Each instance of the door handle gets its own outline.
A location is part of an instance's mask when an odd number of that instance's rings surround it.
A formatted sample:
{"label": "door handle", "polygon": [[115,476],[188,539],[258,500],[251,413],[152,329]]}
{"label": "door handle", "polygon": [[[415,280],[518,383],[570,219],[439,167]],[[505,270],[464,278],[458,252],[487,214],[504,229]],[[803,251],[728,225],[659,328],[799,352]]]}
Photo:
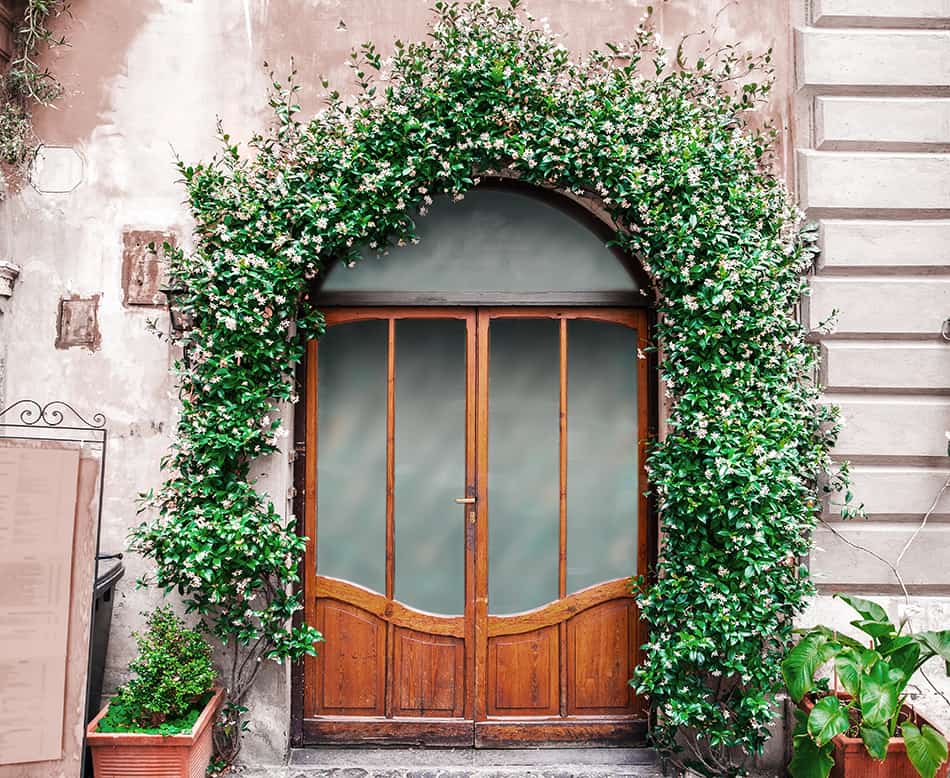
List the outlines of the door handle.
{"label": "door handle", "polygon": [[[455,498],[455,503],[460,504],[474,506],[476,499],[475,497],[463,497],[461,498]],[[473,508],[468,510],[467,514],[469,523],[474,525],[476,522],[476,512]]]}

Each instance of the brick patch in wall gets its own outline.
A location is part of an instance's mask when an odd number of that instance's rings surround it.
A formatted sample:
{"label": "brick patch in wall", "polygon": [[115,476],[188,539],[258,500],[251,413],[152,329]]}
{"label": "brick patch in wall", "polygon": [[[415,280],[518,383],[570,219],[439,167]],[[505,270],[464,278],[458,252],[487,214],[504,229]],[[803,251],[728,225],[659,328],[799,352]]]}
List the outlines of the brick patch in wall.
{"label": "brick patch in wall", "polygon": [[[166,302],[165,297],[160,288],[165,279],[165,261],[161,245],[166,242],[173,246],[177,245],[177,236],[170,231],[142,230],[128,228],[123,231],[122,278],[123,301],[126,306],[164,306]],[[154,245],[155,251],[149,249],[150,243]]]}
{"label": "brick patch in wall", "polygon": [[75,295],[60,300],[57,324],[57,335],[55,346],[59,349],[66,349],[74,347],[84,347],[96,352],[100,345],[101,337],[98,320],[99,293],[88,297],[82,297]]}

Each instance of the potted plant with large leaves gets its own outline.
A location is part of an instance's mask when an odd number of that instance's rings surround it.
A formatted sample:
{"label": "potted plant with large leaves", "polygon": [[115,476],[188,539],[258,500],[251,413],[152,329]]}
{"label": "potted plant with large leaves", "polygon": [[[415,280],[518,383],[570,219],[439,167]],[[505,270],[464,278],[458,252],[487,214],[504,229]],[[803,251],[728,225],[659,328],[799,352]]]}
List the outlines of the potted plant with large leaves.
{"label": "potted plant with large leaves", "polygon": [[134,675],[87,727],[87,742],[91,750],[95,778],[127,778],[132,774],[146,778],[204,778],[212,755],[212,728],[224,691],[216,686],[211,647],[201,633],[187,628],[168,606],[151,612],[146,632],[135,635],[140,654],[128,665]]}
{"label": "potted plant with large leaves", "polygon": [[[939,655],[946,663],[946,672],[950,676],[950,630],[913,633],[905,633],[906,624],[894,625],[881,605],[865,599],[838,594],[860,617],[850,623],[869,637],[869,646],[822,625],[800,631],[801,639],[788,653],[781,667],[790,698],[799,705],[793,737],[793,756],[788,770],[794,778],[912,778],[946,778],[948,747],[945,737],[906,703],[905,689],[912,676],[928,660]],[[815,678],[819,670],[830,663],[835,681],[824,675]]]}

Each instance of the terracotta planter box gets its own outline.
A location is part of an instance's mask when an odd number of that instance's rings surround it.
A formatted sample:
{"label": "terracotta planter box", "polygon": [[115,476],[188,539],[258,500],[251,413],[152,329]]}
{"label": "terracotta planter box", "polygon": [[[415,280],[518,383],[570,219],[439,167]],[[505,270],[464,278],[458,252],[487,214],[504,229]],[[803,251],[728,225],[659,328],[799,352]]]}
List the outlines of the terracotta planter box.
{"label": "terracotta planter box", "polygon": [[[829,778],[920,778],[906,754],[906,746],[902,737],[890,738],[885,761],[877,761],[868,754],[862,739],[839,735],[832,739],[835,747],[833,756],[835,763]],[[935,726],[908,706],[903,706],[902,711],[918,726],[925,724]],[[946,761],[937,771],[935,778],[947,778],[949,765]],[[808,713],[814,705],[807,697],[802,702],[802,708]],[[839,692],[838,696],[843,700],[850,699],[847,695]]]}
{"label": "terracotta planter box", "polygon": [[204,778],[212,755],[212,726],[214,718],[223,698],[224,690],[219,687],[198,718],[190,733],[166,736],[135,733],[104,733],[95,731],[108,709],[107,705],[87,727],[87,743],[91,750],[95,778],[128,778],[133,774],[140,778]]}

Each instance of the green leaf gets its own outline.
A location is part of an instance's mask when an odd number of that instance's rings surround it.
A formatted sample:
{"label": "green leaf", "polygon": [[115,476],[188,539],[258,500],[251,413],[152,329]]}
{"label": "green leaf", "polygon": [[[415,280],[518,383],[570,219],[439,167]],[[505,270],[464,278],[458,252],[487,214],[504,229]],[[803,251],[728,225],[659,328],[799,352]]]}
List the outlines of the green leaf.
{"label": "green leaf", "polygon": [[828,778],[834,763],[832,756],[833,745],[829,743],[823,746],[816,745],[812,739],[806,735],[799,735],[793,739],[793,757],[788,767],[789,773],[793,778]]}
{"label": "green leaf", "polygon": [[859,649],[866,650],[867,646],[859,641],[847,635],[843,634],[824,625],[817,625],[817,626],[805,629],[797,629],[793,631],[797,634],[810,634],[816,632],[820,633],[826,636],[830,642],[835,642],[847,646]]}
{"label": "green leaf", "polygon": [[874,664],[862,678],[859,700],[862,716],[865,722],[873,724],[886,722],[896,714],[899,703],[899,691],[905,684],[902,673],[893,671],[886,661],[882,659]]}
{"label": "green leaf", "polygon": [[819,666],[830,659],[837,647],[829,643],[827,636],[819,632],[814,632],[804,636],[788,653],[781,665],[782,673],[789,694],[794,702],[798,703],[814,686],[814,674]]}
{"label": "green leaf", "polygon": [[808,733],[818,746],[822,746],[830,742],[832,738],[846,731],[850,725],[847,709],[836,696],[827,696],[818,701],[810,713],[808,720]]}
{"label": "green leaf", "polygon": [[950,675],[950,630],[944,630],[940,631],[930,631],[918,633],[915,637],[932,653],[929,655],[935,655],[941,657],[945,661],[947,674]]}
{"label": "green leaf", "polygon": [[879,641],[883,638],[885,640],[897,635],[892,625],[888,622],[882,622],[867,620],[856,620],[851,622],[852,625]]}
{"label": "green leaf", "polygon": [[883,622],[890,623],[887,613],[883,607],[872,601],[858,597],[839,593],[834,595],[849,605],[862,616],[864,620],[876,622]]}
{"label": "green leaf", "polygon": [[905,743],[908,757],[915,768],[922,778],[933,778],[941,765],[947,760],[948,754],[947,740],[938,732],[930,726],[925,724],[920,728],[909,722],[904,722],[901,728]]}
{"label": "green leaf", "polygon": [[921,646],[916,642],[910,642],[899,646],[890,653],[887,658],[887,662],[896,670],[902,673],[907,682],[912,677],[918,666],[921,655]]}
{"label": "green leaf", "polygon": [[878,653],[862,648],[854,648],[846,647],[835,658],[835,668],[840,682],[845,691],[857,699],[859,695],[862,675],[878,660]]}
{"label": "green leaf", "polygon": [[882,641],[879,651],[886,658],[904,646],[913,643],[921,643],[916,635],[899,635],[887,641]]}
{"label": "green leaf", "polygon": [[871,724],[866,722],[861,724],[859,731],[868,753],[876,760],[885,760],[890,737],[889,729],[886,723],[881,723]]}

